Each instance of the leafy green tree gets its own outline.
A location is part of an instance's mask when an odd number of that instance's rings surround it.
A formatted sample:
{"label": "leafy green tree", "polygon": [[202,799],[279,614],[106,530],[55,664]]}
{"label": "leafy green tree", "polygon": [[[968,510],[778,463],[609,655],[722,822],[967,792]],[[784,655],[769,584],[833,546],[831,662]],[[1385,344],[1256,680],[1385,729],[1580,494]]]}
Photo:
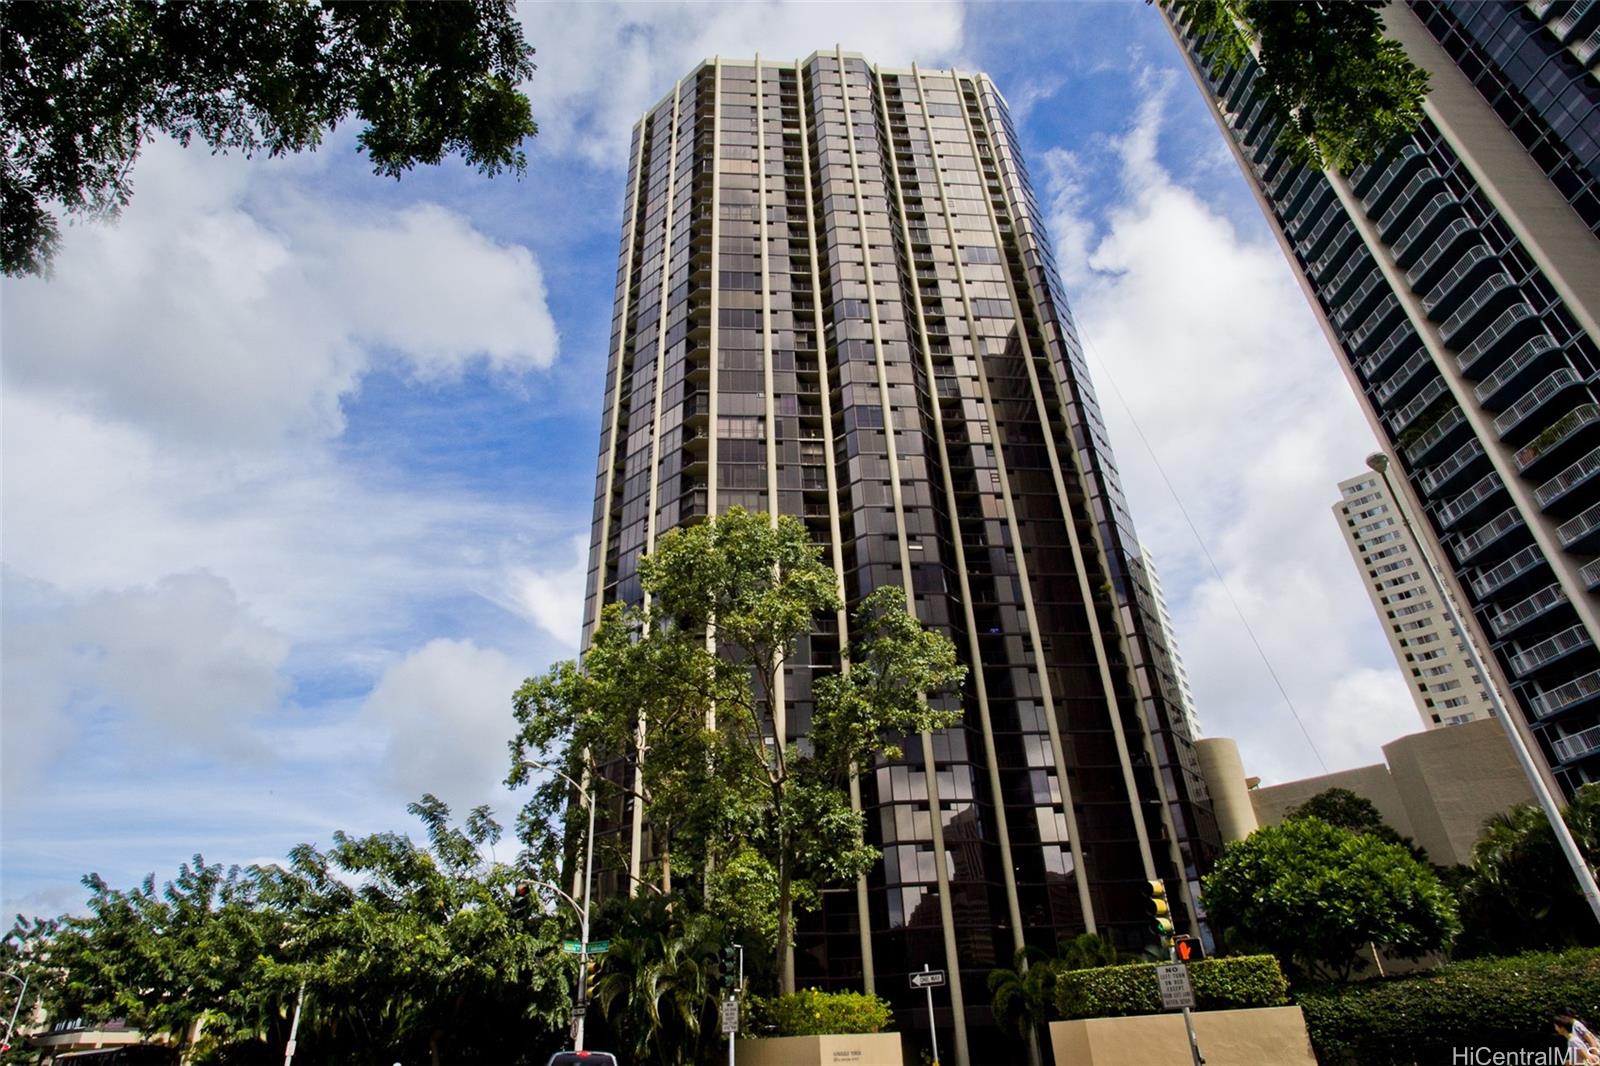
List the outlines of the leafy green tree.
{"label": "leafy green tree", "polygon": [[1383,36],[1381,12],[1388,0],[1162,0],[1162,4],[1201,38],[1201,56],[1225,69],[1239,69],[1256,53],[1269,105],[1284,119],[1278,141],[1300,163],[1343,170],[1371,160],[1395,138],[1414,132],[1421,125],[1428,75],[1409,60],[1400,44]]}
{"label": "leafy green tree", "polygon": [[1052,958],[1038,949],[1023,948],[1016,953],[1013,969],[993,969],[988,978],[992,1009],[1001,1028],[1026,1038],[1058,1015],[1055,1005],[1055,983],[1059,973],[1117,965],[1121,958],[1114,945],[1092,933],[1083,933],[1070,940],[1062,939],[1058,955]]}
{"label": "leafy green tree", "polygon": [[1455,902],[1431,869],[1416,860],[1404,847],[1331,825],[1316,818],[1302,817],[1258,830],[1245,839],[1228,844],[1212,873],[1203,880],[1203,897],[1208,914],[1230,951],[1264,950],[1275,955],[1299,977],[1347,980],[1360,951],[1371,943],[1392,954],[1412,958],[1446,947],[1459,929]]}
{"label": "leafy green tree", "polygon": [[58,243],[57,209],[71,216],[113,215],[130,200],[130,171],[143,145],[163,133],[186,145],[197,139],[215,149],[276,155],[315,148],[330,129],[354,113],[365,125],[357,140],[379,174],[398,177],[417,163],[434,164],[455,153],[487,175],[526,167],[519,143],[536,132],[528,101],[516,86],[535,69],[510,0],[457,0],[451,3],[405,3],[392,0],[350,3],[275,0],[223,4],[205,0],[56,0],[0,4],[0,265],[9,276],[46,272]]}
{"label": "leafy green tree", "polygon": [[[848,783],[858,768],[899,756],[901,739],[957,723],[956,703],[952,690],[965,675],[946,636],[925,630],[908,612],[899,589],[878,589],[855,610],[848,670],[813,680],[811,721],[805,744],[788,745],[777,726],[774,694],[796,639],[838,608],[837,578],[822,561],[802,522],[734,509],[715,520],[668,533],[639,567],[648,610],[610,606],[603,614],[582,667],[567,662],[525,683],[514,698],[519,731],[512,743],[512,785],[527,779],[527,756],[553,757],[572,775],[586,774],[607,792],[625,791],[643,807],[659,852],[702,879],[706,906],[750,914],[753,905],[776,913],[769,943],[780,959],[791,942],[794,908],[813,902],[822,886],[855,877],[869,868],[878,853],[861,842],[864,820],[849,804]],[[577,813],[562,785],[547,782],[532,799],[523,823],[536,843],[576,855]],[[793,992],[793,973],[784,965],[780,991]],[[600,772],[600,762],[620,764],[622,774]],[[754,893],[743,900],[725,897],[731,890]]]}
{"label": "leafy green tree", "polygon": [[1329,824],[1404,847],[1420,861],[1427,862],[1427,852],[1386,823],[1375,805],[1368,799],[1344,788],[1330,788],[1313,796],[1285,812],[1284,820],[1306,817],[1316,817]]}
{"label": "leafy green tree", "polygon": [[723,926],[707,914],[660,896],[650,895],[625,900],[612,909],[612,946],[603,960],[596,1000],[612,1030],[630,1043],[634,1061],[676,1066],[705,1060],[718,1040],[717,1008],[722,986],[721,947],[730,940]]}
{"label": "leafy green tree", "polygon": [[[1461,891],[1462,936],[1455,953],[1465,957],[1600,944],[1600,932],[1542,809],[1529,803],[1490,818],[1473,850],[1472,874]],[[1589,784],[1578,790],[1563,816],[1579,848],[1591,860],[1600,854],[1600,785]]]}

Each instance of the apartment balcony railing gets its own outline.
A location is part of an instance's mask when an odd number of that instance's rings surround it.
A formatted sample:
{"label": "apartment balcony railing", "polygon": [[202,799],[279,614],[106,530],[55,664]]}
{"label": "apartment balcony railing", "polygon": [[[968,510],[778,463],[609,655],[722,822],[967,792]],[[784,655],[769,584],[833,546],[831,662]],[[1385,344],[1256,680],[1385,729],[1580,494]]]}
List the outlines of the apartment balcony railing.
{"label": "apartment balcony railing", "polygon": [[1448,529],[1458,524],[1486,501],[1501,491],[1504,487],[1498,474],[1490,472],[1439,510],[1437,518],[1441,527]]}
{"label": "apartment balcony railing", "polygon": [[1445,256],[1455,242],[1476,231],[1476,227],[1464,218],[1459,218],[1449,224],[1418,258],[1416,264],[1406,274],[1407,280],[1414,288],[1422,284],[1425,278],[1444,266]]}
{"label": "apartment balcony railing", "polygon": [[1592,590],[1600,585],[1600,559],[1596,559],[1583,566],[1580,571],[1580,575],[1588,589]]}
{"label": "apartment balcony railing", "polygon": [[1600,726],[1594,726],[1571,735],[1555,739],[1552,743],[1552,749],[1558,760],[1563,764],[1576,761],[1589,755],[1600,749]]}
{"label": "apartment balcony railing", "polygon": [[1600,529],[1600,502],[1586,509],[1578,515],[1560,525],[1557,531],[1559,540],[1564,547],[1570,549],[1586,544],[1592,540]]}
{"label": "apartment balcony railing", "polygon": [[1430,167],[1413,177],[1402,192],[1396,197],[1392,205],[1380,213],[1379,228],[1386,240],[1392,236],[1415,217],[1418,211],[1425,206],[1428,192],[1443,182],[1442,176]]}
{"label": "apartment balcony railing", "polygon": [[1506,510],[1469,535],[1462,537],[1456,544],[1457,561],[1464,564],[1514,530],[1522,527],[1521,517],[1513,506]]}
{"label": "apartment balcony railing", "polygon": [[1573,367],[1561,367],[1542,380],[1496,418],[1494,424],[1497,434],[1503,438],[1525,422],[1530,417],[1566,390],[1582,384],[1583,379]]}
{"label": "apartment balcony railing", "polygon": [[1420,343],[1413,332],[1402,330],[1394,333],[1371,354],[1356,363],[1356,367],[1367,380],[1371,381],[1381,376],[1382,369],[1387,362],[1404,348],[1409,348]]}
{"label": "apartment balcony railing", "polygon": [[1288,220],[1288,229],[1298,231],[1309,222],[1334,205],[1334,193],[1331,185],[1323,185],[1313,191],[1309,198],[1300,206]]}
{"label": "apartment balcony railing", "polygon": [[1271,192],[1271,197],[1280,204],[1284,212],[1292,211],[1300,198],[1311,187],[1313,180],[1323,177],[1320,172],[1301,167],[1290,166],[1285,168],[1285,174],[1294,177],[1275,182]]}
{"label": "apartment balcony railing", "polygon": [[1406,175],[1411,169],[1426,159],[1425,153],[1413,142],[1406,144],[1394,157],[1382,158],[1370,164],[1364,164],[1352,171],[1352,190],[1369,210],[1373,209],[1384,190]]}
{"label": "apartment balcony railing", "polygon": [[1394,373],[1388,376],[1374,392],[1374,399],[1381,404],[1387,403],[1413,381],[1419,371],[1432,365],[1431,359],[1426,351],[1419,351],[1398,368]]}
{"label": "apartment balcony railing", "polygon": [[1552,584],[1491,617],[1490,625],[1497,638],[1503,638],[1568,601],[1559,584]]}
{"label": "apartment balcony railing", "polygon": [[1338,223],[1347,223],[1348,219],[1342,211],[1327,212],[1310,232],[1295,242],[1296,249],[1303,259],[1308,259],[1320,250],[1323,239],[1329,235]]}
{"label": "apartment balcony railing", "polygon": [[1535,490],[1535,495],[1541,507],[1546,508],[1562,499],[1575,489],[1591,481],[1600,471],[1600,448],[1597,448],[1546,481]]}
{"label": "apartment balcony railing", "polygon": [[1593,644],[1582,624],[1576,625],[1513,655],[1510,660],[1514,673],[1519,677],[1524,677],[1552,662]]}
{"label": "apartment balcony railing", "polygon": [[1393,432],[1397,434],[1401,433],[1437,399],[1448,391],[1448,386],[1442,378],[1436,378],[1431,381],[1414,397],[1387,419]]}
{"label": "apartment balcony railing", "polygon": [[1323,298],[1331,305],[1336,304],[1341,300],[1344,288],[1365,270],[1376,270],[1376,265],[1370,256],[1358,256],[1353,258],[1325,284],[1321,286]]}
{"label": "apartment balcony railing", "polygon": [[1337,262],[1341,260],[1348,254],[1360,254],[1361,242],[1356,238],[1354,226],[1345,220],[1343,225],[1339,227],[1337,237],[1319,257],[1307,264],[1308,272],[1321,284],[1322,275]]}
{"label": "apartment balcony railing", "polygon": [[1440,325],[1440,335],[1446,344],[1455,347],[1469,326],[1491,310],[1496,304],[1515,295],[1517,288],[1509,275],[1499,271],[1485,280],[1462,303],[1461,307]]}
{"label": "apartment balcony railing", "polygon": [[1402,233],[1389,242],[1397,263],[1403,268],[1409,268],[1413,261],[1409,253],[1415,251],[1420,252],[1425,246],[1421,242],[1430,240],[1436,228],[1461,213],[1460,202],[1448,192],[1440,192],[1429,201]]}
{"label": "apartment balcony railing", "polygon": [[1384,331],[1393,328],[1395,314],[1401,309],[1395,294],[1391,292],[1371,312],[1362,326],[1349,333],[1349,344],[1358,351],[1364,349],[1367,343]]}
{"label": "apartment balcony railing", "polygon": [[[1536,716],[1543,719],[1600,695],[1600,670],[1595,670],[1557,687],[1538,694],[1532,699],[1532,707]],[[1583,732],[1600,732],[1600,726]]]}
{"label": "apartment balcony railing", "polygon": [[1482,600],[1544,562],[1544,556],[1536,545],[1531,545],[1520,550],[1505,560],[1482,573],[1470,583],[1475,593]]}
{"label": "apartment balcony railing", "polygon": [[1452,297],[1456,296],[1470,278],[1481,269],[1482,265],[1494,259],[1486,246],[1478,245],[1471,248],[1432,289],[1422,301],[1424,307],[1431,317],[1442,317],[1454,304]]}
{"label": "apartment balcony railing", "polygon": [[1464,374],[1475,377],[1481,376],[1489,369],[1487,364],[1480,368],[1478,364],[1485,356],[1502,350],[1502,344],[1525,329],[1537,326],[1536,316],[1529,304],[1519,303],[1506,310],[1469,345],[1461,351],[1457,358],[1458,365]]}
{"label": "apartment balcony railing", "polygon": [[1419,484],[1424,494],[1431,496],[1448,485],[1453,479],[1485,454],[1482,443],[1474,436],[1420,478]]}
{"label": "apartment balcony railing", "polygon": [[1267,184],[1268,195],[1275,200],[1282,200],[1286,189],[1291,187],[1295,190],[1287,194],[1292,198],[1314,172],[1308,168],[1291,163],[1286,160],[1278,175]]}
{"label": "apartment balcony railing", "polygon": [[1437,422],[1406,447],[1406,453],[1409,465],[1417,466],[1427,454],[1457,428],[1465,423],[1465,413],[1457,406],[1449,411]]}
{"label": "apartment balcony railing", "polygon": [[1349,297],[1345,299],[1335,313],[1336,324],[1342,329],[1346,328],[1363,308],[1366,300],[1377,292],[1385,283],[1381,272],[1374,271]]}
{"label": "apartment balcony railing", "polygon": [[1547,356],[1560,351],[1559,347],[1551,336],[1541,334],[1527,341],[1492,373],[1475,387],[1474,392],[1480,403],[1493,407],[1500,392],[1527,372],[1533,369]]}
{"label": "apartment balcony railing", "polygon": [[1544,456],[1549,454],[1570,439],[1586,426],[1600,421],[1600,404],[1584,404],[1569,412],[1544,431],[1529,444],[1516,453],[1515,459],[1519,472],[1525,473]]}

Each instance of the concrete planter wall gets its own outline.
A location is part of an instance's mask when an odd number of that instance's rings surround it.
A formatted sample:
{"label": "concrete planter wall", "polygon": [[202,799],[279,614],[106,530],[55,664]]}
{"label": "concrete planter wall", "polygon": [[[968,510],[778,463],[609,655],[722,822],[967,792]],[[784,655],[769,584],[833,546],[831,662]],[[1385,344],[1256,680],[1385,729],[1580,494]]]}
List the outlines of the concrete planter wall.
{"label": "concrete planter wall", "polygon": [[[1055,1066],[1189,1066],[1192,1060],[1181,1014],[1175,1011],[1164,1014],[1051,1022],[1049,1029]],[[1317,1066],[1300,1007],[1286,1007],[1192,1012],[1198,1043],[1207,1066]]]}
{"label": "concrete planter wall", "polygon": [[739,1039],[735,1050],[737,1066],[900,1066],[903,1060],[900,1033],[878,1033],[874,1034],[851,1034],[745,1039]]}

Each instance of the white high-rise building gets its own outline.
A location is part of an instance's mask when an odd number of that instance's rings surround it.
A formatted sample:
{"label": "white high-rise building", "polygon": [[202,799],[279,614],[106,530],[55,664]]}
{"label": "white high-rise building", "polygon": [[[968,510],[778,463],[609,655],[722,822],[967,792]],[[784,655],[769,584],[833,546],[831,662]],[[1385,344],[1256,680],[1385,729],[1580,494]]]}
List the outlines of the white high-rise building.
{"label": "white high-rise building", "polygon": [[1406,530],[1388,492],[1376,473],[1370,471],[1340,483],[1341,499],[1332,506],[1418,710],[1427,729],[1453,725],[1492,716],[1492,707],[1482,679],[1471,666],[1462,637],[1450,622],[1412,535]]}
{"label": "white high-rise building", "polygon": [[1177,704],[1191,736],[1198,738],[1201,734],[1192,687],[1183,662],[1159,573],[1148,547],[1141,543],[1140,548],[1145,576],[1155,602],[1162,638],[1166,648],[1178,694]]}

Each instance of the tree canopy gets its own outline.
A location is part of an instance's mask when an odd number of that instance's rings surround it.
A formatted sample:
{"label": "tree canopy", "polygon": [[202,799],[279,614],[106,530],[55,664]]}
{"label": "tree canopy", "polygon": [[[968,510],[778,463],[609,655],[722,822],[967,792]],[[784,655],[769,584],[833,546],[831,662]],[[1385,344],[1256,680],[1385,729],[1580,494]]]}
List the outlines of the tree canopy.
{"label": "tree canopy", "polygon": [[1371,944],[1396,955],[1412,958],[1447,947],[1459,928],[1456,902],[1432,870],[1402,846],[1331,825],[1315,817],[1301,817],[1255,831],[1245,839],[1228,844],[1211,874],[1203,880],[1203,899],[1209,917],[1228,951],[1259,950],[1275,954],[1296,976],[1317,979],[1347,979],[1359,952]]}
{"label": "tree canopy", "polygon": [[223,3],[206,0],[56,0],[0,4],[0,267],[12,277],[46,272],[59,243],[58,212],[84,217],[115,215],[132,196],[130,172],[144,144],[163,133],[186,145],[197,139],[214,149],[278,155],[317,147],[325,134],[353,113],[365,124],[356,140],[377,174],[398,177],[418,163],[434,164],[455,153],[487,175],[526,168],[520,142],[537,131],[528,100],[517,87],[535,69],[511,0],[456,0],[450,3],[408,3],[392,0],[351,3],[281,0]]}
{"label": "tree canopy", "polygon": [[1298,162],[1343,170],[1373,159],[1396,137],[1414,132],[1421,125],[1428,75],[1408,59],[1400,43],[1384,37],[1381,12],[1388,0],[1162,0],[1164,5],[1198,35],[1202,57],[1227,69],[1237,69],[1256,55],[1270,106],[1283,118],[1278,141]]}

